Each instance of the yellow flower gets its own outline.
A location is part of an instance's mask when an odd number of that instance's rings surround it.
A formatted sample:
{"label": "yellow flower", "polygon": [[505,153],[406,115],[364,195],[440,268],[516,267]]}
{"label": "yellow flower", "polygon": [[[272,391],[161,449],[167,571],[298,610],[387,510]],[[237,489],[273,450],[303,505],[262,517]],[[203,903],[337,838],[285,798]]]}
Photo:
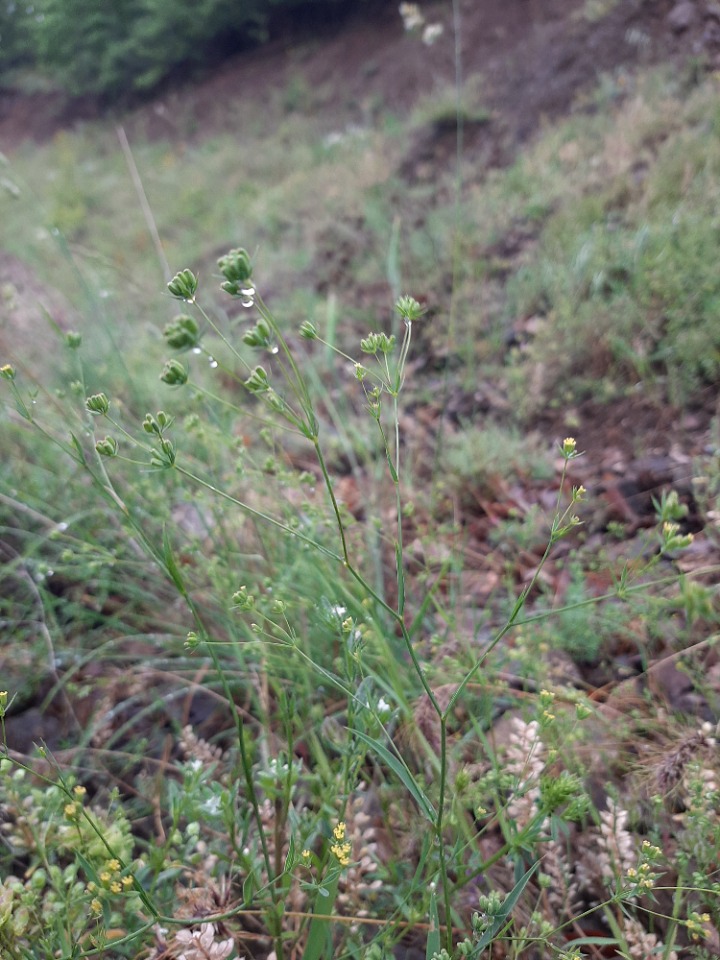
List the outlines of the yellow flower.
{"label": "yellow flower", "polygon": [[351,845],[348,841],[331,845],[331,851],[337,859],[341,866],[346,866],[350,863]]}

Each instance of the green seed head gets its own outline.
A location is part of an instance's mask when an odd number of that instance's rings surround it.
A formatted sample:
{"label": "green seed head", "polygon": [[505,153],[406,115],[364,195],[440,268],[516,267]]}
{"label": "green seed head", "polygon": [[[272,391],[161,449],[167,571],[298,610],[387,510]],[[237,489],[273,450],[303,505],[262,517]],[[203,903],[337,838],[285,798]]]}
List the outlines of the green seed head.
{"label": "green seed head", "polygon": [[109,408],[109,401],[107,397],[103,392],[87,398],[85,404],[87,410],[94,415],[107,415]]}
{"label": "green seed head", "polygon": [[179,315],[164,327],[164,336],[167,343],[172,349],[184,351],[195,347],[199,344],[201,337],[198,323],[194,318],[188,315]]}
{"label": "green seed head", "polygon": [[173,278],[167,285],[168,290],[174,298],[188,302],[194,301],[198,283],[197,277],[187,268],[176,274]]}
{"label": "green seed head", "polygon": [[231,250],[217,261],[218,266],[226,281],[230,284],[234,284],[238,286],[248,286],[252,278],[252,265],[248,254],[244,248],[236,248]]}
{"label": "green seed head", "polygon": [[96,441],[95,448],[99,455],[110,458],[117,456],[118,452],[118,443],[112,436],[107,436],[103,440]]}
{"label": "green seed head", "polygon": [[166,363],[160,376],[161,381],[170,385],[184,385],[188,379],[188,372],[184,366],[178,360],[170,359]]}
{"label": "green seed head", "polygon": [[413,297],[405,295],[399,298],[394,307],[404,320],[406,323],[410,323],[420,318],[426,311]]}
{"label": "green seed head", "polygon": [[302,338],[309,340],[313,340],[317,338],[317,332],[315,326],[310,321],[306,320],[300,325],[299,331]]}
{"label": "green seed head", "polygon": [[269,379],[266,370],[261,366],[256,366],[251,373],[250,377],[245,381],[245,385],[251,393],[264,393],[270,389]]}

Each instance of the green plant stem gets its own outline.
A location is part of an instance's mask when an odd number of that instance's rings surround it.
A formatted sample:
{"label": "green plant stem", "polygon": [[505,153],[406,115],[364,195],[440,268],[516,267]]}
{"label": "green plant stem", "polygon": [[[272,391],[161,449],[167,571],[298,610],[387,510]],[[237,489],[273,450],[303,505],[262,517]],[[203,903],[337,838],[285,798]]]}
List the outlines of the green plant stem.
{"label": "green plant stem", "polygon": [[220,328],[200,305],[194,299],[192,302],[204,320],[230,351],[235,358],[242,364],[248,373],[252,370],[247,361],[237,350],[230,341],[224,334]]}
{"label": "green plant stem", "polygon": [[[505,624],[495,635],[471,669],[467,672],[452,695],[444,712],[444,716],[448,717],[468,684],[477,674],[488,656],[497,645],[516,624],[520,613],[524,607],[528,597],[534,588],[543,569],[549,557],[557,538],[553,535],[560,525],[563,519],[559,516],[559,493],[557,504],[556,515],[551,536],[529,584],[525,587],[516,601],[509,617]],[[560,492],[562,490],[567,468],[567,460],[561,477]],[[565,511],[564,517],[570,508]]]}
{"label": "green plant stem", "polygon": [[396,517],[397,531],[396,554],[396,570],[398,601],[398,614],[403,618],[405,605],[405,587],[404,576],[402,502],[400,484],[400,446],[398,394],[393,397],[394,424],[395,432],[395,449],[394,453],[395,463],[393,478],[396,502]]}
{"label": "green plant stem", "polygon": [[[200,395],[205,398],[214,402],[221,406],[225,406],[235,413],[240,414],[247,419],[259,424],[263,426],[274,427],[298,437],[303,436],[298,430],[291,427],[276,420],[263,417],[248,411],[245,407],[241,407],[237,404],[213,393],[201,385],[193,381],[188,380],[188,385]],[[243,380],[238,381],[244,386]]]}
{"label": "green plant stem", "polygon": [[447,756],[447,717],[443,715],[439,706],[436,702],[434,705],[439,718],[440,728],[440,777],[437,821],[435,826],[439,855],[439,869],[442,886],[445,915],[446,937],[445,949],[451,954],[453,948],[452,939],[452,919],[448,872],[445,845],[443,836],[444,822],[444,810],[448,769]]}
{"label": "green plant stem", "polygon": [[179,473],[221,498],[226,500],[241,508],[246,514],[271,525],[281,530],[288,535],[301,541],[316,549],[324,555],[338,562],[342,562],[344,559],[317,541],[277,519],[254,508],[248,504],[236,498],[176,463],[172,466]]}
{"label": "green plant stem", "polygon": [[291,388],[295,394],[307,419],[308,438],[315,441],[318,435],[318,422],[315,415],[310,395],[305,380],[298,367],[291,351],[273,315],[264,303],[260,295],[255,296],[255,305],[258,311],[270,326],[276,338],[280,348],[289,366],[291,373],[288,379]]}
{"label": "green plant stem", "polygon": [[209,635],[199,610],[186,587],[182,575],[169,550],[169,543],[166,538],[163,568],[172,580],[188,607],[198,630],[204,640],[215,669],[220,679],[228,704],[232,705],[232,713],[235,726],[247,794],[246,799],[250,804],[258,831],[265,867],[270,884],[270,890],[275,908],[266,914],[273,920],[269,924],[278,960],[283,960],[283,947],[281,933],[281,923],[277,910],[280,893],[274,880],[280,875],[273,870],[270,853],[260,809],[260,805],[253,777],[252,759],[248,753],[245,735],[245,724],[241,713],[234,705],[234,700],[229,682],[213,644],[208,642]]}

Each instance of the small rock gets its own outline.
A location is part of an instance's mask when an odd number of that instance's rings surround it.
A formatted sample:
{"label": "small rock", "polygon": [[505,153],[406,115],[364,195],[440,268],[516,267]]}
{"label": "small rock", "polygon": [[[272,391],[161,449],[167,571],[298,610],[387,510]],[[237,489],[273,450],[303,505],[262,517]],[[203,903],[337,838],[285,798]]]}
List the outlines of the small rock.
{"label": "small rock", "polygon": [[720,3],[715,0],[709,0],[706,5],[705,15],[707,19],[714,19],[720,22]]}
{"label": "small rock", "polygon": [[673,32],[679,34],[691,27],[695,20],[697,12],[695,5],[691,0],[680,0],[673,8],[668,15],[667,20],[667,24]]}

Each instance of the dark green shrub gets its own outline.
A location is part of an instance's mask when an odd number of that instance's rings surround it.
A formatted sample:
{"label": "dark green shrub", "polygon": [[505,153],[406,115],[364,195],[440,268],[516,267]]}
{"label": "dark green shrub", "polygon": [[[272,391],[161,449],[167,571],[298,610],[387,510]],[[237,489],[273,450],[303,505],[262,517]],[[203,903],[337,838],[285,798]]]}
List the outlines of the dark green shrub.
{"label": "dark green shrub", "polygon": [[0,0],[0,71],[5,71],[21,64],[25,61],[32,58],[32,45],[31,30],[33,21],[26,5],[16,3],[11,0]]}
{"label": "dark green shrub", "polygon": [[98,4],[92,0],[42,0],[43,15],[36,28],[38,59],[41,66],[49,70],[66,90],[73,95],[98,94],[113,100],[126,93],[151,89],[174,71],[196,66],[206,58],[213,43],[224,36],[226,40],[249,38],[262,29],[265,18],[261,8],[268,6],[261,0],[181,0],[172,4],[166,0],[119,0],[112,4]]}
{"label": "dark green shrub", "polygon": [[92,0],[39,0],[32,22],[32,45],[39,69],[49,73],[60,86],[72,95],[98,95],[110,101],[135,93],[153,90],[166,79],[180,76],[249,45],[268,38],[273,20],[280,24],[283,13],[295,18],[308,16],[313,23],[326,18],[326,12],[351,9],[337,0],[174,0],[119,0],[111,4],[100,4]]}

